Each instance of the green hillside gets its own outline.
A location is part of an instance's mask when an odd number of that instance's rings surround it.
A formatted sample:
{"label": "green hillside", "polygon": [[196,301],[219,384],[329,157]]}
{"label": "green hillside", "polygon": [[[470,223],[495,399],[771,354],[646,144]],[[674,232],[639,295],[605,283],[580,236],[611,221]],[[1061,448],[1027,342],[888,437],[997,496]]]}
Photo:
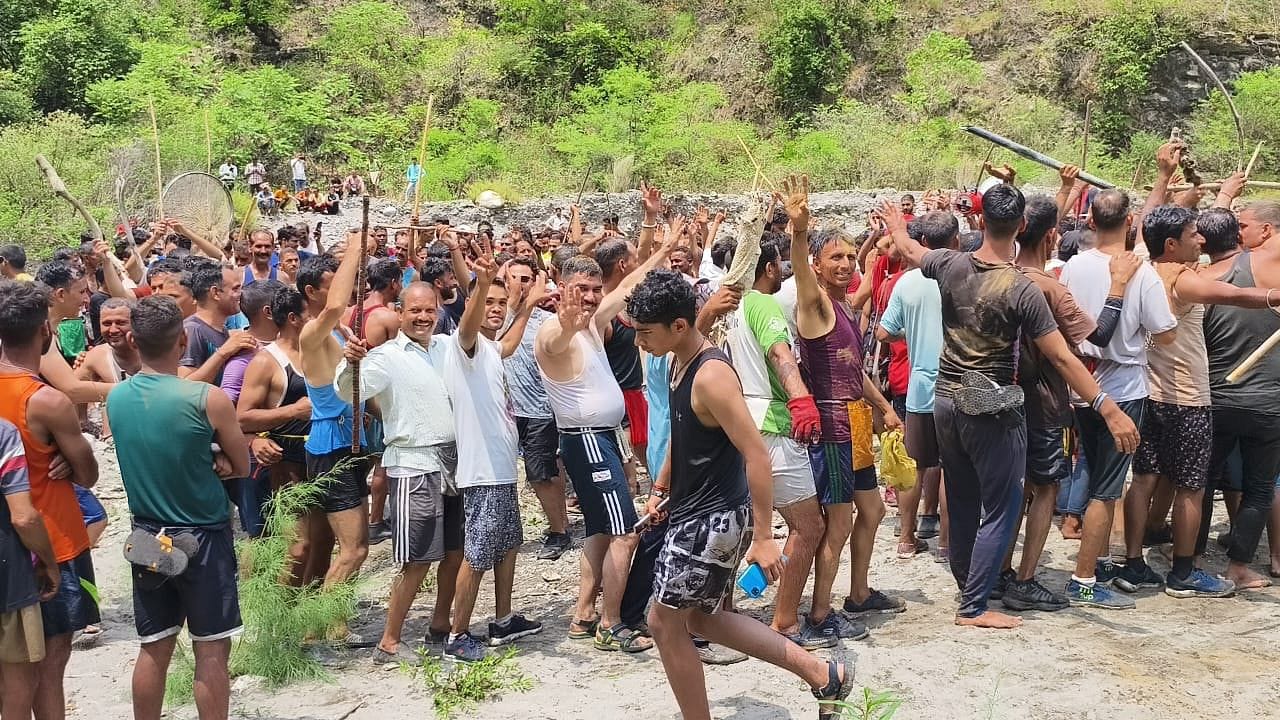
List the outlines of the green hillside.
{"label": "green hillside", "polygon": [[[464,197],[492,187],[510,198],[576,191],[585,176],[590,189],[621,189],[644,177],[672,190],[737,191],[750,187],[754,173],[736,138],[742,137],[769,172],[808,171],[819,189],[892,186],[918,189],[972,183],[987,148],[956,128],[975,123],[1068,160],[1079,160],[1086,103],[1092,110],[1089,169],[1122,185],[1143,177],[1142,162],[1174,124],[1185,129],[1206,175],[1234,170],[1239,155],[1234,126],[1221,96],[1209,97],[1176,44],[1185,39],[1226,72],[1251,145],[1263,139],[1258,177],[1280,176],[1280,51],[1280,4],[1265,0],[1209,5],[1183,0],[1034,0],[945,3],[940,0],[735,0],[648,2],[637,0],[457,0],[430,3],[384,0],[289,2],[281,0],[0,0],[0,241],[47,247],[79,233],[77,222],[42,186],[32,156],[47,153],[70,185],[111,218],[113,182],[122,175],[137,204],[155,194],[149,103],[155,107],[164,175],[259,157],[279,183],[287,180],[286,159],[298,150],[312,158],[312,177],[379,168],[388,193],[399,191],[404,165],[415,153],[429,98],[435,97],[424,193],[434,199]],[[1035,166],[1017,165],[1027,178],[1043,174]]]}

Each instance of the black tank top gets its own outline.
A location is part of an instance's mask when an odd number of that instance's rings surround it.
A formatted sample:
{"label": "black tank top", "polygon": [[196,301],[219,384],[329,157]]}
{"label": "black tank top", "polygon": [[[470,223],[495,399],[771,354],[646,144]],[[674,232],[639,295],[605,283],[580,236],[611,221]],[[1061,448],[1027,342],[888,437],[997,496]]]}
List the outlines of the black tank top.
{"label": "black tank top", "polygon": [[643,374],[641,366],[639,350],[635,343],[635,329],[616,316],[611,322],[612,332],[610,338],[604,345],[606,355],[612,371],[621,389],[626,390],[637,390],[643,388]]}
{"label": "black tank top", "polygon": [[[286,379],[286,388],[280,404],[282,407],[296,403],[307,396],[305,380],[291,365],[285,365]],[[310,432],[310,419],[293,419],[276,428],[275,432],[282,435],[295,436],[305,436]]]}
{"label": "black tank top", "polygon": [[[1280,327],[1280,317],[1270,310],[1241,308],[1228,305],[1210,304],[1205,306],[1203,325],[1208,361],[1212,405],[1240,409],[1271,416],[1280,415],[1280,353],[1268,352],[1258,364],[1235,383],[1227,383],[1224,377]],[[1251,252],[1242,252],[1237,258],[1231,269],[1221,280],[1240,288],[1257,288],[1252,271]]]}
{"label": "black tank top", "polygon": [[736,508],[748,502],[750,498],[742,455],[721,428],[708,428],[699,421],[692,407],[691,398],[695,375],[706,362],[722,362],[732,367],[726,354],[717,348],[708,348],[694,358],[670,396],[671,426],[670,450],[672,471],[669,510],[672,522],[680,522],[711,513]]}

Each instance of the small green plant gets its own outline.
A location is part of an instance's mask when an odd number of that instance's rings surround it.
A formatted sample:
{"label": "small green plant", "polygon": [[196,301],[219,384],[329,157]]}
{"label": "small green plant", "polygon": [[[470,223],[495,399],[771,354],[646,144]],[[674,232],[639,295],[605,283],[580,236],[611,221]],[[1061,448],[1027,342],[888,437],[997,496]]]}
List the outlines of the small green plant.
{"label": "small green plant", "polygon": [[509,648],[504,652],[490,655],[475,663],[460,663],[448,669],[438,659],[427,654],[426,650],[419,650],[420,665],[402,664],[402,670],[421,678],[426,688],[432,695],[436,715],[439,720],[449,720],[461,712],[469,711],[477,705],[506,691],[527,692],[534,685],[515,662],[516,648]]}
{"label": "small green plant", "polygon": [[840,710],[840,718],[847,720],[892,720],[903,703],[902,699],[891,691],[874,691],[869,688],[863,688],[862,695],[853,702],[843,702],[835,704]]}

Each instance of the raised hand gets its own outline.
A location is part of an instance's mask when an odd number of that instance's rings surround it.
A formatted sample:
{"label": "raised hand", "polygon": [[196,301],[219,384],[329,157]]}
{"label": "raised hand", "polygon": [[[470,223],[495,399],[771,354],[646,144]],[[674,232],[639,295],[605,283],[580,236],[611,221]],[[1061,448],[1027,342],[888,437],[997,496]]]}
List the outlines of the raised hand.
{"label": "raised hand", "polygon": [[1156,154],[1156,161],[1159,172],[1166,177],[1172,177],[1174,173],[1180,165],[1185,146],[1182,142],[1169,141],[1160,146]]}
{"label": "raised hand", "polygon": [[1076,165],[1067,164],[1062,167],[1059,172],[1060,182],[1061,187],[1070,190],[1075,184],[1081,170]]}
{"label": "raised hand", "polygon": [[1245,187],[1246,177],[1243,171],[1237,171],[1223,181],[1219,191],[1219,196],[1226,196],[1235,199],[1241,195]]}
{"label": "raised hand", "polygon": [[697,225],[706,225],[709,221],[709,210],[701,204],[697,209],[694,216],[693,223]]}
{"label": "raised hand", "polygon": [[883,223],[887,234],[894,235],[901,233],[906,233],[907,225],[899,205],[891,200],[885,198],[876,212],[877,215]]}
{"label": "raised hand", "polygon": [[807,232],[810,215],[808,203],[809,197],[809,179],[807,175],[791,175],[782,180],[782,193],[774,193],[775,201],[781,202],[790,221],[792,232]]}
{"label": "raised hand", "polygon": [[640,188],[642,200],[642,208],[647,222],[652,223],[654,219],[661,215],[664,209],[662,195],[660,189],[650,186],[643,181]]}
{"label": "raised hand", "polygon": [[494,257],[491,251],[487,251],[479,254],[475,260],[473,266],[477,282],[487,286],[491,284],[498,274],[498,268]]}
{"label": "raised hand", "polygon": [[581,288],[571,285],[565,288],[557,313],[562,327],[576,332],[586,329],[591,323],[593,314],[591,310],[584,307]]}
{"label": "raised hand", "polygon": [[548,297],[545,271],[539,271],[531,284],[525,288],[525,296],[522,303],[522,308],[527,311],[531,311],[535,307],[542,303]]}

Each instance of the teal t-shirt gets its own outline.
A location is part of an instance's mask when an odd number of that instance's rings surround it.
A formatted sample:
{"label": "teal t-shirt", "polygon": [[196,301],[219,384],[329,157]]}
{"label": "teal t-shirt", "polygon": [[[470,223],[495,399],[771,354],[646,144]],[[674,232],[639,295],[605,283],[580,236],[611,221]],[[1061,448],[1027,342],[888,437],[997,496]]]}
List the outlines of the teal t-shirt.
{"label": "teal t-shirt", "polygon": [[107,408],[115,441],[117,456],[130,510],[135,517],[174,526],[214,526],[229,522],[229,504],[222,481],[214,472],[211,445],[214,440],[214,430],[207,417],[206,404],[210,385],[167,375],[139,373],[116,385],[107,396]]}
{"label": "teal t-shirt", "polygon": [[911,369],[906,400],[907,411],[915,413],[932,413],[940,356],[943,346],[943,329],[940,293],[936,280],[924,277],[918,268],[904,274],[895,286],[887,307],[880,320],[880,326],[892,335],[905,337]]}

